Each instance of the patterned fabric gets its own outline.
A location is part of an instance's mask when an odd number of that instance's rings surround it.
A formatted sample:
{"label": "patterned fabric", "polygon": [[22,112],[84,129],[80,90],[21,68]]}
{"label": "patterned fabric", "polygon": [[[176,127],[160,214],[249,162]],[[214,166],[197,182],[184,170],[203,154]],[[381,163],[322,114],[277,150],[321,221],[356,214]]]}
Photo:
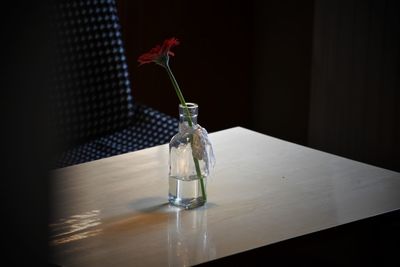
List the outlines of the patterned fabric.
{"label": "patterned fabric", "polygon": [[92,141],[83,144],[69,150],[62,155],[58,162],[56,167],[62,167],[112,156],[133,151],[167,143],[169,142],[173,135],[177,133],[178,124],[178,120],[146,106],[136,104],[135,119],[135,123],[129,127],[106,136],[98,138]]}
{"label": "patterned fabric", "polygon": [[54,71],[55,86],[52,101],[55,105],[55,118],[58,138],[62,144],[67,143],[68,150],[57,160],[56,167],[61,167],[107,157],[169,142],[177,130],[178,120],[145,106],[133,102],[122,40],[115,2],[111,0],[72,0],[64,1],[60,0],[56,2],[54,12],[55,22],[54,24],[57,36],[58,63]]}
{"label": "patterned fabric", "polygon": [[55,20],[55,28],[57,36],[57,46],[59,52],[57,65],[54,76],[55,80],[55,87],[52,103],[55,103],[57,128],[60,136],[65,141],[75,144],[128,126],[133,115],[133,105],[125,55],[121,37],[120,26],[114,1],[108,0],[70,0],[56,2],[54,14]]}

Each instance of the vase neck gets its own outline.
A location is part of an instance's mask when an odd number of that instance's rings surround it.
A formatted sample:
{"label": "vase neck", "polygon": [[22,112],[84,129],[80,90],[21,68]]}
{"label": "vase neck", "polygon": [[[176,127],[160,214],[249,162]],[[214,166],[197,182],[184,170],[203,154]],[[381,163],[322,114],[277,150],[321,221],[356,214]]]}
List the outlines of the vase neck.
{"label": "vase neck", "polygon": [[189,126],[190,125],[188,117],[188,112],[192,123],[192,127],[193,126],[197,125],[198,107],[198,105],[194,103],[187,103],[187,110],[181,103],[179,106],[179,130],[181,131],[183,127],[183,125]]}

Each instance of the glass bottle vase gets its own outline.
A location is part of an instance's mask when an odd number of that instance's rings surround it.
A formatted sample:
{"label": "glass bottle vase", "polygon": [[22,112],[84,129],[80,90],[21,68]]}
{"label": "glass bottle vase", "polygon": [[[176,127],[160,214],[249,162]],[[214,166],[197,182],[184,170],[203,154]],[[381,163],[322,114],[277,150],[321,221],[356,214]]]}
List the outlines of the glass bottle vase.
{"label": "glass bottle vase", "polygon": [[187,103],[187,109],[183,106],[179,104],[179,131],[171,140],[169,144],[169,193],[168,198],[170,204],[187,209],[195,208],[204,205],[207,199],[206,188],[210,165],[207,156],[211,145],[203,142],[203,147],[200,147],[202,142],[198,141],[198,136],[195,130],[202,129],[197,123],[198,109],[198,105],[194,103]]}

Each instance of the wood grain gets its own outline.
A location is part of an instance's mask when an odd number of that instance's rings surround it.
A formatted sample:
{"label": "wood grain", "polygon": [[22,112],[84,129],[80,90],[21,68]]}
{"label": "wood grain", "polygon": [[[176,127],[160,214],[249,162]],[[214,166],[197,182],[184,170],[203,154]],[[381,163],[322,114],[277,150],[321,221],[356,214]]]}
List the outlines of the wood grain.
{"label": "wood grain", "polygon": [[400,208],[400,174],[276,139],[239,127],[210,134],[210,138],[214,145],[217,161],[215,172],[208,185],[209,204],[196,210],[185,211],[167,205],[168,179],[168,146],[164,145],[61,169],[54,170],[52,197],[53,208],[51,229],[52,233],[51,246],[53,250],[52,261],[64,266],[184,266],[197,264],[310,233],[394,210]]}

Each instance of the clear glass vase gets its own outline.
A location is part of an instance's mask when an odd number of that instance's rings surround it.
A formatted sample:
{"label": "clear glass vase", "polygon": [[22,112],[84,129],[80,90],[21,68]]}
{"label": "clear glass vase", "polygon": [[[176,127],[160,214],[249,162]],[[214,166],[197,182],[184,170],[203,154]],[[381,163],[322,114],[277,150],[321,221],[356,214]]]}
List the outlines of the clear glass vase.
{"label": "clear glass vase", "polygon": [[193,103],[187,103],[187,111],[183,105],[179,105],[179,131],[171,140],[169,144],[169,203],[176,206],[182,207],[186,209],[190,209],[204,205],[207,199],[206,189],[207,181],[210,172],[209,155],[209,150],[212,149],[210,144],[199,142],[199,136],[196,131],[202,128],[197,123],[198,109],[198,105]]}

